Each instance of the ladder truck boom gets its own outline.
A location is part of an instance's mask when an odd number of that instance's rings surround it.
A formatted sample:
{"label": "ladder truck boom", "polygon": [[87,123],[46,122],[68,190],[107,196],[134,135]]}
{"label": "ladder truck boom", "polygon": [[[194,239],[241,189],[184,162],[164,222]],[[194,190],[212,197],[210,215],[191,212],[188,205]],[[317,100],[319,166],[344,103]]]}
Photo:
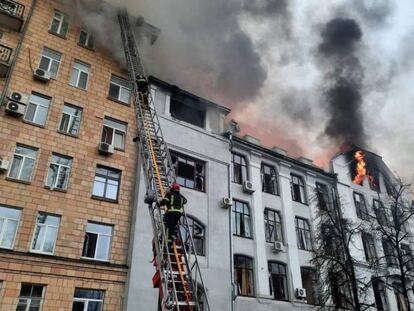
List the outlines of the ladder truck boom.
{"label": "ladder truck boom", "polygon": [[146,187],[146,194],[145,201],[148,205],[152,224],[153,232],[154,265],[156,270],[153,280],[154,287],[159,288],[159,310],[188,311],[210,311],[209,302],[197,258],[196,251],[185,210],[180,222],[179,237],[170,244],[166,238],[166,230],[163,220],[164,211],[156,202],[160,202],[176,178],[167,144],[164,139],[159,121],[151,95],[149,91],[148,81],[130,23],[128,14],[126,10],[119,10],[118,18],[128,71],[134,97],[134,103],[138,134],[137,140],[143,164],[143,169]]}

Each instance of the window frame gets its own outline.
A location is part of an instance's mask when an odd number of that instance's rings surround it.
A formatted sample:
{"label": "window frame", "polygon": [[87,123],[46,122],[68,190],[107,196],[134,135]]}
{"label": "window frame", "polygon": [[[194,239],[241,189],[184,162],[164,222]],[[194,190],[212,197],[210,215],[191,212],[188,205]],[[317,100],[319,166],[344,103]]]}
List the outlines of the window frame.
{"label": "window frame", "polygon": [[[26,305],[25,311],[29,311],[31,307],[32,301],[39,301],[39,310],[42,310],[45,294],[45,288],[46,286],[39,284],[27,283],[23,283],[21,284],[20,293],[18,299],[17,308],[20,304],[21,300],[24,300]],[[42,287],[42,293],[41,297],[36,297],[32,296],[34,286],[38,286]],[[31,291],[30,289],[31,295],[29,296],[22,296],[22,292],[23,286],[31,286]]]}
{"label": "window frame", "polygon": [[[255,297],[255,282],[254,277],[255,279],[254,268],[254,259],[251,257],[245,255],[239,254],[234,254],[233,261],[234,277],[236,288],[236,294],[237,296],[246,297]],[[241,272],[243,275],[246,271],[250,278],[250,283],[251,293],[245,294],[241,294],[238,292],[242,292],[243,292],[242,288],[241,288],[243,284],[239,283],[237,276],[238,269],[242,271]],[[239,260],[243,260],[244,264],[239,265],[241,266],[236,266],[236,258]],[[249,267],[239,267],[245,265],[248,263]],[[239,284],[240,286],[240,291],[239,290]],[[247,291],[247,288],[244,290]]]}
{"label": "window frame", "polygon": [[[111,77],[109,85],[108,94],[108,98],[109,98],[118,102],[128,105],[130,104],[131,98],[132,89],[130,86],[129,88],[125,87],[125,86],[113,81],[113,77],[114,78],[125,81],[125,84],[130,84],[128,80],[125,79],[114,74],[112,74]],[[115,85],[119,87],[118,97],[116,98],[110,96],[110,92],[111,84]],[[128,97],[128,101],[125,101],[121,100],[121,94],[123,89],[128,91],[129,95]]]}
{"label": "window frame", "polygon": [[[92,221],[88,221],[85,230],[84,242],[83,245],[82,254],[81,258],[84,259],[97,261],[106,262],[110,262],[111,256],[113,238],[114,234],[113,235],[114,229],[114,225],[101,223]],[[104,259],[97,258],[97,250],[99,245],[100,245],[99,241],[101,236],[104,236],[109,237],[108,254],[108,258]],[[94,251],[94,257],[89,257],[85,255],[84,254],[86,243],[87,233],[89,233],[97,235],[96,243]],[[88,225],[91,224],[100,226],[110,228],[111,232],[112,233],[108,234],[96,232],[92,230],[88,231]]]}
{"label": "window frame", "polygon": [[[231,179],[233,183],[239,184],[243,184],[244,181],[248,180],[249,177],[248,172],[247,157],[241,154],[235,152],[231,152],[232,157],[231,164]],[[240,170],[240,181],[235,179],[235,165],[238,165],[238,170]],[[235,162],[235,157],[239,157],[240,159],[240,163]]]}
{"label": "window frame", "polygon": [[[13,157],[10,167],[8,171],[7,178],[14,180],[30,183],[31,183],[33,177],[33,173],[35,169],[37,157],[37,153],[39,149],[21,144],[17,143],[16,142],[15,152],[14,150]],[[26,161],[26,159],[30,159],[33,160],[33,166],[31,171],[30,178],[27,180],[22,179],[21,176],[24,165]],[[12,170],[10,169],[13,167],[13,163],[16,155],[22,159],[21,165],[19,165],[18,170],[17,177],[13,177],[10,175]],[[16,153],[17,146],[28,149],[30,149],[36,153],[34,158],[33,157],[23,154]]]}
{"label": "window frame", "polygon": [[375,241],[374,237],[370,234],[366,232],[361,232],[361,238],[363,246],[363,248],[365,256],[365,261],[369,263],[374,263],[377,259],[378,258],[376,248]]}
{"label": "window frame", "polygon": [[[306,183],[304,178],[300,175],[294,173],[290,173],[291,177],[290,183],[291,187],[291,193],[292,201],[300,203],[306,205],[308,204],[306,189]],[[295,187],[298,187],[299,193],[299,201],[295,196]],[[295,177],[298,181],[298,183],[293,182]],[[303,195],[303,201],[302,198],[302,193]]]}
{"label": "window frame", "polygon": [[[295,216],[295,227],[297,242],[297,248],[301,250],[308,251],[312,251],[312,233],[309,220],[301,217]],[[299,227],[299,222],[300,220],[303,225],[303,227]],[[304,243],[303,248],[300,242],[301,241],[305,242]],[[302,236],[302,240],[298,237]]]}
{"label": "window frame", "polygon": [[[20,224],[20,219],[22,211],[21,209],[5,206],[0,204],[0,212],[2,208],[3,209],[8,209],[18,211],[19,215],[16,219],[0,215],[0,220],[2,220],[2,224],[0,228],[0,248],[3,249],[13,249],[17,234],[18,229]],[[15,222],[16,225],[15,228],[12,240],[11,239],[10,247],[7,247],[3,246],[5,235],[7,225],[11,222]]]}
{"label": "window frame", "polygon": [[[250,207],[248,203],[242,201],[236,200],[233,199],[232,210],[232,221],[233,225],[232,226],[233,230],[232,234],[235,236],[243,238],[253,239],[253,234],[251,216]],[[237,218],[235,214],[240,214],[240,221],[243,220],[243,224],[246,219],[247,216],[248,219],[248,229],[249,235],[238,233],[237,234],[237,229],[236,224]],[[243,212],[240,212],[236,211],[236,203],[239,203],[243,205]],[[246,226],[244,223],[243,227],[245,232],[246,232]],[[247,208],[248,213],[244,212]],[[239,230],[242,231],[241,229]],[[241,224],[240,227],[241,228]]]}
{"label": "window frame", "polygon": [[[368,220],[369,216],[368,210],[365,198],[363,194],[358,192],[355,192],[354,190],[353,195],[354,202],[356,214],[359,219],[364,220]],[[357,202],[357,197],[361,199],[363,199]],[[363,204],[363,206],[361,206],[361,201]],[[365,215],[361,214],[364,213]],[[362,208],[363,210],[360,209]]]}
{"label": "window frame", "polygon": [[[269,286],[270,290],[270,294],[273,298],[271,299],[278,301],[289,301],[289,290],[288,275],[288,271],[287,264],[277,261],[268,261]],[[276,275],[282,278],[284,289],[285,297],[282,297],[285,299],[279,299],[275,297],[276,292],[275,291],[273,287],[273,282],[272,275]],[[271,265],[277,265],[279,272],[281,267],[283,267],[285,273],[284,274],[272,272]]]}
{"label": "window frame", "polygon": [[[74,302],[85,302],[84,309],[83,311],[87,311],[88,310],[89,302],[96,302],[101,303],[100,308],[101,309],[97,311],[101,311],[103,310],[105,295],[105,291],[103,290],[88,289],[84,288],[75,287],[75,290],[73,295],[72,304],[72,310],[73,308]],[[97,292],[101,292],[102,293],[102,297],[101,299],[91,298],[84,298],[76,297],[76,290],[91,291]]]}
{"label": "window frame", "polygon": [[[176,158],[175,164],[172,160],[173,168],[177,178],[177,182],[183,187],[201,192],[206,193],[206,162],[190,156],[177,152],[173,150],[169,150],[171,159]],[[184,177],[179,175],[179,164],[182,163],[186,165],[191,165],[187,162],[194,162],[193,171],[194,169],[194,179],[192,180],[194,187],[187,185],[187,181],[191,181],[191,179]],[[202,189],[196,188],[197,178],[202,178]],[[202,173],[197,173],[197,165],[201,165],[202,169]],[[180,163],[180,159],[185,160],[185,162],[181,161]],[[182,181],[183,178],[184,184]]]}
{"label": "window frame", "polygon": [[[47,188],[48,186],[50,190],[56,190],[65,191],[68,189],[71,173],[73,161],[73,158],[68,156],[63,155],[56,153],[52,153],[52,156],[49,163],[48,172],[46,178],[45,185]],[[56,185],[58,181],[61,170],[63,167],[68,169],[67,172],[65,179],[64,187],[62,188],[56,186]],[[48,184],[50,171],[52,166],[53,165],[58,167],[58,168],[54,182],[53,186]],[[70,165],[62,164],[53,161],[53,157],[57,157],[66,159],[66,160],[70,161]]]}
{"label": "window frame", "polygon": [[[47,68],[47,69],[42,68],[44,70],[50,73],[51,75],[51,79],[57,80],[62,59],[62,53],[46,47],[43,47],[40,58],[39,63],[39,68],[41,68],[40,66],[41,63],[43,58],[47,59],[49,62]],[[57,60],[48,56],[44,54],[45,50],[47,50],[51,53],[58,54],[59,56],[59,60]],[[52,64],[53,62],[57,63],[57,70],[55,74],[51,71]]]}
{"label": "window frame", "polygon": [[[112,137],[110,145],[114,146],[114,149],[117,150],[121,151],[125,151],[126,138],[127,132],[127,123],[107,116],[105,116],[103,122],[101,141],[102,142],[109,143],[106,141],[107,135],[105,135],[105,140],[104,138],[104,134],[105,128],[106,128],[112,131]],[[119,134],[121,133],[123,135],[122,148],[116,147],[115,144],[115,134]],[[107,120],[111,122],[116,123],[122,126],[125,126],[125,130],[123,130],[107,124],[105,124],[105,120]]]}
{"label": "window frame", "polygon": [[[90,50],[94,50],[95,48],[95,37],[91,32],[84,29],[80,29],[78,39],[78,45],[82,47],[86,48]],[[86,34],[85,44],[82,43],[81,40],[82,33]],[[90,46],[90,39],[92,36],[92,43]]]}
{"label": "window frame", "polygon": [[[270,208],[265,207],[264,212],[265,232],[265,239],[267,243],[273,243],[277,241],[283,243],[281,244],[285,244],[284,239],[283,226],[283,222],[281,214],[281,212]],[[267,229],[269,223],[272,223],[274,230],[273,228],[274,233],[273,234],[272,239],[268,240]],[[269,217],[269,212],[274,214],[276,216],[272,219],[269,218]],[[281,236],[279,238],[278,235],[278,226],[279,224]],[[277,220],[278,217],[279,223]]]}
{"label": "window frame", "polygon": [[[329,193],[329,189],[327,185],[323,183],[317,182],[315,183],[315,187],[318,203],[319,209],[325,211],[331,210],[331,203]],[[325,201],[321,202],[321,200],[322,199]]]}
{"label": "window frame", "polygon": [[[273,195],[279,196],[279,189],[278,176],[277,171],[275,167],[266,163],[262,162],[261,165],[261,174],[262,188],[262,192],[267,193]],[[269,175],[272,190],[265,189],[265,176],[266,176]],[[267,167],[269,170],[269,174],[265,174],[265,170]]]}
{"label": "window frame", "polygon": [[[206,226],[202,223],[195,217],[190,215],[187,215],[187,222],[189,227],[191,231],[190,234],[194,242],[195,247],[197,245],[196,240],[201,241],[202,248],[200,253],[196,251],[196,255],[199,256],[206,256]],[[194,235],[194,231],[196,226],[200,227],[202,230],[202,234],[200,239],[199,237]],[[187,232],[182,230],[181,232],[181,236],[184,243],[186,245],[185,241],[189,238],[183,235]]]}
{"label": "window frame", "polygon": [[[379,278],[375,278],[375,277],[371,279],[371,281],[374,295],[375,305],[377,309],[377,310],[384,311],[388,311],[389,309],[388,299],[387,297],[386,288],[384,282]],[[379,305],[378,307],[378,297],[382,306],[381,305],[381,309]]]}
{"label": "window frame", "polygon": [[[60,121],[58,127],[58,132],[63,134],[68,135],[75,137],[78,137],[80,132],[81,123],[83,118],[83,108],[65,102],[62,109]],[[69,132],[69,128],[70,124],[75,123],[77,118],[78,119],[79,127],[78,125],[77,133],[75,134]],[[80,116],[77,116],[68,112],[64,111],[65,107],[67,107],[80,111]],[[61,130],[62,126],[63,120],[64,115],[66,115],[69,117],[69,121],[67,124],[67,130]]]}
{"label": "window frame", "polygon": [[[43,127],[45,126],[48,117],[49,109],[51,105],[52,101],[52,98],[46,95],[41,94],[36,92],[32,92],[30,98],[29,103],[26,108],[25,115],[24,113],[23,120],[26,122]],[[39,107],[45,108],[46,110],[45,116],[44,123],[39,123],[35,121],[39,110]],[[36,106],[35,111],[33,115],[33,120],[31,120],[27,119],[27,115],[29,111],[29,107],[30,105],[34,105]],[[33,99],[34,96],[42,98],[46,100],[48,100],[48,105],[46,106],[43,104],[34,102]]]}
{"label": "window frame", "polygon": [[[61,216],[59,215],[43,212],[38,212],[36,217],[36,221],[31,241],[30,248],[30,252],[32,253],[36,253],[50,255],[54,255],[56,247],[56,244],[59,232],[61,220]],[[43,251],[47,235],[48,230],[50,227],[56,229],[56,234],[54,238],[53,245],[53,250],[50,252]],[[38,226],[41,227],[46,227],[43,239],[42,239],[40,251],[34,248],[34,243]],[[51,225],[47,224],[40,224],[38,223],[38,219],[41,214],[58,218],[58,225],[56,226]],[[40,235],[40,231],[39,229],[39,233]]]}
{"label": "window frame", "polygon": [[[114,168],[108,167],[107,166],[98,164],[95,169],[95,173],[93,182],[92,187],[92,198],[100,200],[110,201],[111,202],[118,202],[120,191],[121,182],[122,176],[122,171],[118,169]],[[97,172],[98,168],[105,169],[105,170],[119,173],[119,179],[116,179],[107,175],[98,174],[98,177],[104,178],[105,180],[104,192],[104,196],[101,196],[94,194],[93,190],[94,190],[97,174]],[[105,196],[107,188],[108,180],[118,181],[117,188],[117,192],[116,199],[109,198]]]}
{"label": "window frame", "polygon": [[[51,23],[50,22],[49,32],[53,34],[57,35],[63,38],[66,38],[69,28],[68,15],[60,11],[55,9],[54,12]],[[59,22],[56,32],[52,30],[53,23],[55,19]],[[65,33],[61,33],[63,24],[65,23],[67,24]],[[57,15],[60,15],[60,17],[57,17]]]}
{"label": "window frame", "polygon": [[[307,297],[306,299],[306,303],[310,305],[316,306],[320,305],[320,292],[318,284],[316,269],[311,267],[305,266],[300,266],[301,277],[302,281],[302,287],[305,288]],[[313,295],[312,299],[314,300],[314,303],[311,303],[309,297],[310,292],[305,285],[304,279],[304,275],[307,275],[310,279],[312,287]]]}
{"label": "window frame", "polygon": [[[82,61],[78,60],[79,59],[74,59],[72,66],[72,68],[69,81],[69,85],[82,90],[88,90],[89,80],[91,65]],[[80,87],[79,84],[81,73],[85,73],[87,75],[85,88]],[[76,81],[73,85],[71,82],[73,73],[76,69],[77,73]],[[78,65],[84,66],[88,68],[88,71],[78,68],[75,67],[75,64],[80,64]]]}
{"label": "window frame", "polygon": [[[398,261],[397,256],[393,243],[389,239],[383,238],[382,241],[382,245],[385,259],[387,267],[398,267]],[[390,251],[391,251],[391,253],[387,252]]]}

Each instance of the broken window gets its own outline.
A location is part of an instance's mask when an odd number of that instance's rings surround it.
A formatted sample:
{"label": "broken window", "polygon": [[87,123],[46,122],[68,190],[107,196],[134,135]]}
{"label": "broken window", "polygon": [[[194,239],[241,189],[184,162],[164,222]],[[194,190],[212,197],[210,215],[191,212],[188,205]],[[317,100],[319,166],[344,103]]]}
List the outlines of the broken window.
{"label": "broken window", "polygon": [[91,259],[107,261],[109,260],[112,235],[113,227],[109,225],[100,224],[96,223],[88,222],[86,230],[83,250],[82,257],[91,258]]}
{"label": "broken window", "polygon": [[311,235],[309,223],[307,220],[302,218],[296,217],[295,220],[297,239],[297,245],[299,249],[311,251],[312,250],[311,239]]}
{"label": "broken window", "polygon": [[178,183],[183,186],[189,188],[201,191],[205,191],[205,162],[200,161],[185,155],[179,154],[175,152],[171,152],[171,158],[172,162],[175,172]]}
{"label": "broken window", "polygon": [[298,202],[305,204],[306,204],[305,186],[303,178],[297,175],[293,174],[291,174],[291,186],[292,200]]}
{"label": "broken window", "polygon": [[[196,254],[200,256],[204,256],[205,254],[205,229],[203,225],[194,218],[190,216],[187,216],[189,231],[194,243]],[[187,231],[181,227],[181,236],[183,241],[186,246],[186,249],[189,250],[190,242],[188,235],[188,231]]]}
{"label": "broken window", "polygon": [[309,268],[301,267],[302,288],[303,287],[306,291],[306,299],[307,303],[313,305],[317,305],[319,304],[318,295],[318,290],[316,274],[314,270]]}
{"label": "broken window", "polygon": [[245,157],[238,154],[232,153],[232,181],[235,183],[241,184],[244,182],[243,181],[247,180],[247,166]]}
{"label": "broken window", "polygon": [[250,211],[248,204],[238,201],[234,200],[233,203],[232,209],[233,235],[242,237],[251,238],[252,236],[251,228]]}
{"label": "broken window", "polygon": [[78,44],[82,46],[91,49],[93,49],[95,44],[95,39],[93,35],[91,33],[84,30],[81,30],[80,32]]}
{"label": "broken window", "polygon": [[363,220],[368,220],[368,212],[365,200],[362,194],[361,194],[354,192],[354,194],[353,194],[356,211],[357,217]]}
{"label": "broken window", "polygon": [[114,146],[115,149],[120,150],[125,150],[125,138],[127,130],[127,123],[120,121],[107,117],[104,118],[102,136],[101,141]]}
{"label": "broken window", "polygon": [[42,307],[42,303],[44,298],[44,285],[26,284],[22,284],[16,311],[40,311]]}
{"label": "broken window", "polygon": [[376,217],[379,224],[383,226],[389,226],[390,224],[385,208],[381,201],[374,199],[373,202],[373,206]]}
{"label": "broken window", "polygon": [[254,296],[253,277],[254,277],[253,272],[253,260],[247,256],[239,255],[234,255],[234,281],[236,285],[237,289],[237,295],[244,296]]}
{"label": "broken window", "polygon": [[199,127],[204,128],[205,126],[205,122],[206,114],[205,110],[198,109],[194,106],[198,103],[194,102],[187,104],[180,100],[172,98],[170,104],[170,113],[173,118],[192,124]]}
{"label": "broken window", "polygon": [[261,167],[262,187],[262,191],[271,194],[278,195],[277,175],[274,167],[264,164],[262,164]]}
{"label": "broken window", "polygon": [[377,257],[375,243],[375,241],[372,235],[364,232],[362,232],[361,237],[363,245],[365,256],[366,261],[372,263],[376,261]]}
{"label": "broken window", "polygon": [[111,98],[124,103],[128,104],[130,100],[130,96],[131,88],[130,82],[114,75],[112,75],[109,87],[109,92],[108,96]]}
{"label": "broken window", "polygon": [[264,211],[265,233],[266,238],[266,242],[272,242],[279,241],[283,243],[282,227],[282,223],[280,213],[276,211],[266,208]]}
{"label": "broken window", "polygon": [[328,191],[328,187],[325,185],[320,183],[316,183],[316,191],[318,203],[318,205],[321,211],[322,210],[326,211],[332,208],[330,203]]}
{"label": "broken window", "polygon": [[52,154],[52,158],[49,167],[48,174],[46,182],[46,186],[48,186],[51,190],[55,189],[66,190],[68,185],[70,174],[71,167],[72,163],[72,158],[59,155],[55,154]]}
{"label": "broken window", "polygon": [[281,263],[275,262],[268,262],[269,277],[270,289],[270,293],[274,298],[276,300],[281,300],[288,301],[288,291],[287,280],[286,265]]}

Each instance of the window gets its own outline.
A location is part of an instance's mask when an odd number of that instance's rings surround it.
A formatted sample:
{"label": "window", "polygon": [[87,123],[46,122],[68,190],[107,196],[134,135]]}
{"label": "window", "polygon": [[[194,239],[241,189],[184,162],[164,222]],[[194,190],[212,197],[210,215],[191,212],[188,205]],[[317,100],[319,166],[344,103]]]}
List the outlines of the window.
{"label": "window", "polygon": [[242,237],[252,238],[250,216],[250,210],[248,204],[234,200],[233,202],[232,211],[233,233],[233,234]]}
{"label": "window", "polygon": [[381,279],[377,278],[373,278],[372,280],[372,284],[374,293],[375,303],[378,311],[387,311],[388,309],[388,305],[386,295],[386,289],[384,283]]}
{"label": "window", "polygon": [[32,92],[30,99],[30,101],[25,113],[24,120],[35,123],[39,125],[44,126],[48,112],[49,107],[51,99],[48,97],[39,94],[33,93]]}
{"label": "window", "polygon": [[303,218],[296,217],[295,220],[296,231],[297,237],[297,245],[299,249],[311,251],[312,250],[311,239],[311,235],[309,223],[306,219],[301,219]]}
{"label": "window", "polygon": [[253,277],[254,279],[253,272],[253,261],[251,258],[241,255],[234,255],[234,280],[237,287],[237,295],[246,296],[254,296]]}
{"label": "window", "polygon": [[307,303],[313,305],[319,305],[318,294],[317,277],[315,272],[313,269],[301,267],[301,269],[302,287],[305,288],[306,292],[306,299]]}
{"label": "window", "polygon": [[402,287],[400,283],[394,283],[392,286],[394,290],[395,297],[397,302],[397,307],[398,311],[408,311],[409,309],[408,310],[409,301],[407,301],[403,293]]}
{"label": "window", "polygon": [[51,78],[56,79],[60,64],[61,58],[61,53],[52,50],[47,48],[43,48],[43,49],[39,64],[39,68],[51,73]]}
{"label": "window", "polygon": [[88,222],[86,230],[84,245],[82,255],[84,257],[93,259],[98,260],[107,261],[109,260],[111,240],[112,234],[112,226]]}
{"label": "window", "polygon": [[87,289],[75,288],[75,291],[73,300],[72,311],[101,311],[103,306],[104,291]]}
{"label": "window", "polygon": [[59,155],[55,154],[52,154],[52,158],[49,167],[47,179],[46,184],[51,190],[56,189],[65,190],[67,189],[70,173],[72,162],[72,158]]}
{"label": "window", "polygon": [[18,226],[21,212],[20,210],[3,206],[0,205],[0,248],[6,248],[10,249],[14,247],[13,246]]}
{"label": "window", "polygon": [[95,39],[93,35],[86,31],[82,30],[80,31],[79,40],[79,45],[92,49],[94,48]]}
{"label": "window", "polygon": [[105,116],[104,120],[102,136],[101,141],[109,144],[115,146],[113,147],[119,150],[125,150],[125,139],[127,128],[126,123],[109,118]]}
{"label": "window", "polygon": [[76,87],[83,89],[86,89],[88,80],[89,74],[90,65],[84,63],[77,60],[76,59],[73,65],[72,71],[70,79],[70,85]]}
{"label": "window", "polygon": [[325,185],[320,183],[316,183],[316,191],[318,203],[319,208],[326,211],[330,209],[330,202],[329,198],[328,187]]}
{"label": "window", "polygon": [[354,192],[353,197],[354,195],[354,201],[356,209],[357,217],[361,219],[366,220],[368,219],[368,212],[364,197],[362,196],[364,195]]}
{"label": "window", "polygon": [[111,98],[122,102],[128,104],[130,100],[130,96],[131,88],[129,81],[126,80],[113,75],[112,74],[109,89],[109,95],[107,95]]}
{"label": "window", "polygon": [[232,153],[232,181],[235,183],[241,184],[244,182],[243,181],[247,180],[247,166],[245,157],[234,153]]}
{"label": "window", "polygon": [[306,204],[305,188],[303,178],[297,175],[293,174],[291,174],[291,186],[292,200],[298,202],[305,204]]}
{"label": "window", "polygon": [[266,208],[264,211],[265,233],[266,238],[266,242],[271,242],[278,241],[283,242],[282,226],[282,222],[281,217],[279,212],[269,209]]}
{"label": "window", "polygon": [[54,253],[55,245],[57,237],[60,221],[60,217],[47,214],[43,213],[39,213],[38,215],[35,229],[31,249],[31,251],[36,252],[52,254]]}
{"label": "window", "polygon": [[274,262],[268,262],[269,277],[270,289],[270,293],[274,298],[276,300],[281,300],[288,301],[288,291],[287,280],[286,265],[280,263]]}
{"label": "window", "polygon": [[68,16],[65,14],[59,11],[55,10],[54,12],[54,16],[50,27],[50,32],[57,34],[64,37],[67,33],[68,29]]}
{"label": "window", "polygon": [[275,168],[262,163],[261,167],[262,187],[262,191],[271,194],[278,195],[277,175],[276,172]]}
{"label": "window", "polygon": [[366,261],[372,263],[374,263],[376,261],[377,257],[375,243],[375,241],[372,235],[364,232],[362,232],[361,237],[362,239],[365,256]]}
{"label": "window", "polygon": [[375,199],[373,200],[373,204],[374,212],[375,212],[378,223],[383,226],[388,226],[390,225],[385,208],[381,201]]}
{"label": "window", "polygon": [[60,123],[59,130],[60,132],[69,134],[73,135],[77,135],[79,134],[80,124],[82,116],[82,108],[81,108],[65,103],[63,108],[61,121]]}
{"label": "window", "polygon": [[15,150],[10,170],[7,177],[28,182],[30,182],[32,175],[37,154],[37,149],[17,144]]}
{"label": "window", "polygon": [[407,244],[400,244],[401,254],[402,252],[403,257],[403,261],[406,267],[406,269],[410,270],[413,269],[414,265],[414,263],[412,253],[409,245]]}
{"label": "window", "polygon": [[[205,229],[203,225],[195,219],[193,217],[187,216],[189,231],[194,243],[196,254],[200,256],[204,256],[205,254]],[[180,228],[181,232],[181,236],[183,241],[186,246],[186,249],[189,250],[190,244],[189,236],[188,235],[188,231],[187,231],[181,226]]]}
{"label": "window", "polygon": [[104,198],[116,201],[118,198],[119,186],[121,175],[121,171],[101,166],[98,165],[96,170],[94,182],[93,187],[93,196],[98,197]]}
{"label": "window", "polygon": [[352,294],[351,287],[349,281],[346,276],[343,272],[331,272],[329,276],[329,282],[331,290],[331,294],[333,303],[337,308],[349,308],[350,306],[349,302],[353,301],[352,300]]}
{"label": "window", "polygon": [[40,285],[28,284],[22,284],[18,303],[16,311],[41,311],[44,294],[44,286]]}
{"label": "window", "polygon": [[384,239],[382,240],[382,244],[384,252],[384,256],[386,260],[387,265],[390,266],[396,266],[398,265],[397,260],[397,256],[395,248],[393,244],[390,240]]}
{"label": "window", "polygon": [[170,105],[170,113],[173,118],[189,123],[198,127],[205,128],[206,111],[201,108],[202,104],[200,101],[195,101],[187,98],[183,99],[171,98]]}
{"label": "window", "polygon": [[205,163],[199,160],[180,154],[171,151],[171,157],[177,180],[179,184],[185,187],[201,191],[205,191]]}
{"label": "window", "polygon": [[160,114],[164,114],[165,112],[165,108],[166,106],[168,93],[164,90],[158,87],[154,88],[153,87],[154,94],[153,98],[155,107]]}

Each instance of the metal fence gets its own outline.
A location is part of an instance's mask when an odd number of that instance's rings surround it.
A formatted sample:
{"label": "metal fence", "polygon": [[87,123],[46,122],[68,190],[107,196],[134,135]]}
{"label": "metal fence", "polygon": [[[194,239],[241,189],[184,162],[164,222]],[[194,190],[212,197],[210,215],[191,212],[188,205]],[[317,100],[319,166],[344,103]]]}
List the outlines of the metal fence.
{"label": "metal fence", "polygon": [[23,18],[23,17],[25,6],[12,0],[0,0],[0,11],[2,11],[19,18]]}

